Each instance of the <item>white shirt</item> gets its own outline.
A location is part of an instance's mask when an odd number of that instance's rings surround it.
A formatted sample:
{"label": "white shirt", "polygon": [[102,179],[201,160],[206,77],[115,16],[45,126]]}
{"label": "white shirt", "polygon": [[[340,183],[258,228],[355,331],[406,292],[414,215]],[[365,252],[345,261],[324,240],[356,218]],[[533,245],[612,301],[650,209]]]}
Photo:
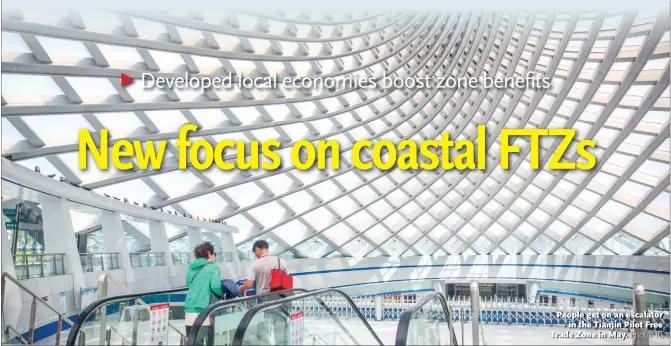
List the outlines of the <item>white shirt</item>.
{"label": "white shirt", "polygon": [[256,294],[262,294],[270,291],[271,269],[281,269],[286,272],[286,262],[278,257],[267,254],[255,260],[251,265],[248,271],[246,279],[255,281],[256,289]]}

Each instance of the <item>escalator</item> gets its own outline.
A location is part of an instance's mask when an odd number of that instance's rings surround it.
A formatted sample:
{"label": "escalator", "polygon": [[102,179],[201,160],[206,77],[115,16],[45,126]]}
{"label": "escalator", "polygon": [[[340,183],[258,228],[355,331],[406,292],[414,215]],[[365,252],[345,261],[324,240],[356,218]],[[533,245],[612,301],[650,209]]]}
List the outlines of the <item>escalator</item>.
{"label": "escalator", "polygon": [[[285,298],[275,297],[262,304],[255,305],[243,313],[236,312],[227,304],[219,303],[208,306],[197,318],[188,336],[187,345],[212,345],[212,343],[198,343],[199,340],[207,340],[205,324],[207,320],[214,325],[214,345],[383,345],[381,340],[349,296],[338,289],[322,289],[298,294]],[[323,298],[330,297],[335,294],[342,297],[346,305],[337,307],[327,305]],[[354,312],[354,320],[341,320],[338,313],[339,308]],[[226,330],[232,326],[236,327],[222,333],[217,325],[226,321]]]}
{"label": "escalator", "polygon": [[[231,306],[222,302],[208,306],[197,318],[187,338],[187,345],[382,345],[383,343],[362,312],[366,308],[358,307],[348,295],[337,289],[323,289],[298,294],[285,298],[273,297],[263,304],[259,304],[244,311],[234,311]],[[459,345],[453,324],[455,319],[442,293],[433,293],[402,313],[398,322],[395,345]],[[333,303],[333,294],[343,298],[337,303]],[[227,328],[216,327],[220,323],[225,324]],[[214,329],[209,329],[205,324],[214,325]]]}
{"label": "escalator", "polygon": [[[146,332],[149,328],[150,318],[150,307],[156,304],[167,304],[170,320],[168,334],[168,340],[170,344],[185,344],[185,336],[183,324],[183,316],[179,320],[180,312],[179,302],[184,300],[187,291],[186,287],[151,292],[128,294],[104,298],[96,301],[81,311],[73,326],[69,332],[66,345],[98,345],[121,344],[129,345],[148,344]],[[183,304],[181,310],[183,315]]]}
{"label": "escalator", "polygon": [[[69,333],[66,345],[154,345],[158,344],[167,345],[187,345],[187,338],[185,325],[184,302],[187,291],[186,287],[143,293],[128,294],[101,299],[90,305],[80,313]],[[229,308],[239,312],[272,299],[281,299],[297,293],[308,292],[303,289],[296,289],[281,292],[250,296],[227,300],[212,304],[222,310]],[[219,327],[224,328],[224,324],[220,323]],[[238,325],[234,325],[229,328],[234,329]]]}
{"label": "escalator", "polygon": [[[98,300],[81,312],[68,335],[67,345],[157,345],[359,345],[383,345],[381,339],[366,318],[368,307],[357,306],[348,295],[337,289],[324,289],[312,291],[297,289],[220,301],[210,305],[198,315],[188,333],[186,333],[183,305],[186,287],[161,291],[121,295]],[[397,345],[458,345],[453,323],[454,317],[443,295],[439,293],[432,293],[402,313],[396,327],[396,336],[393,342]],[[155,339],[153,309],[157,307],[166,308],[167,330],[162,339]],[[392,335],[379,334],[388,337]]]}
{"label": "escalator", "polygon": [[223,300],[210,305],[201,312],[195,320],[191,329],[186,335],[187,345],[230,345],[235,331],[243,315],[255,307],[273,301],[282,299],[309,292],[305,289],[296,288],[294,289],[277,292],[272,292],[229,300]]}
{"label": "escalator", "polygon": [[405,311],[400,317],[397,329],[395,345],[458,345],[458,343],[453,323],[454,317],[450,308],[443,294],[438,292],[434,292],[426,297],[411,308]]}

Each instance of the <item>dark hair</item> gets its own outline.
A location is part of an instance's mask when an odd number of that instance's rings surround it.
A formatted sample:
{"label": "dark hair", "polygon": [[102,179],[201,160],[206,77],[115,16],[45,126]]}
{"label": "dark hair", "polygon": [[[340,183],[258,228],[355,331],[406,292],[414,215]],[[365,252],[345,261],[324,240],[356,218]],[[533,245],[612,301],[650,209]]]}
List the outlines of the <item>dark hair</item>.
{"label": "dark hair", "polygon": [[259,240],[255,241],[252,247],[252,251],[254,251],[257,249],[268,249],[269,247],[268,242],[264,240]]}
{"label": "dark hair", "polygon": [[195,247],[194,252],[196,258],[208,258],[210,254],[214,254],[214,249],[213,245],[209,242],[205,242]]}

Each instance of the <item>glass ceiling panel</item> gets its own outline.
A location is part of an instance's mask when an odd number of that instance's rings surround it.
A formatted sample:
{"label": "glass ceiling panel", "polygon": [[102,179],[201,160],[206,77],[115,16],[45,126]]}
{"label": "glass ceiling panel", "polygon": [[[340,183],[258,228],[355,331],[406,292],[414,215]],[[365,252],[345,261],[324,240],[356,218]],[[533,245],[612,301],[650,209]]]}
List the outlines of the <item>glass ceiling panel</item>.
{"label": "glass ceiling panel", "polygon": [[[311,257],[321,257],[328,252],[332,251],[335,249],[322,240],[318,238],[311,238],[310,240],[297,246],[296,249],[300,253],[308,255]],[[338,254],[337,250],[335,253]]]}
{"label": "glass ceiling panel", "polygon": [[584,236],[579,234],[575,234],[566,242],[566,246],[569,251],[576,255],[583,255],[595,242],[589,239]]}
{"label": "glass ceiling panel", "polygon": [[105,251],[104,244],[103,236],[101,230],[86,234],[86,253],[100,253]]}
{"label": "glass ceiling panel", "polygon": [[191,199],[179,203],[181,207],[183,207],[186,212],[194,216],[209,218],[216,218],[228,205],[220,196],[215,193],[210,193]]}
{"label": "glass ceiling panel", "polygon": [[317,209],[308,213],[303,218],[308,221],[308,223],[317,230],[321,230],[327,227],[331,223],[334,216],[330,211],[325,208],[317,208]]}
{"label": "glass ceiling panel", "polygon": [[306,227],[302,224],[295,220],[293,220],[284,224],[273,231],[274,234],[282,239],[290,245],[295,245],[299,241],[303,239],[306,231]]}
{"label": "glass ceiling panel", "polygon": [[[330,38],[331,53],[312,34],[311,20],[324,20],[315,16],[303,18],[290,42],[275,39],[292,25],[281,19],[267,20],[271,36],[257,25],[261,18],[249,13],[241,16],[239,28],[249,40],[242,41],[233,34],[212,33],[221,53],[243,54],[229,60],[202,49],[208,35],[192,27],[129,15],[141,43],[83,41],[83,35],[114,36],[121,23],[116,15],[105,12],[81,15],[86,26],[63,38],[61,25],[71,19],[65,10],[44,15],[26,10],[22,22],[41,24],[50,35],[28,40],[22,31],[2,31],[2,63],[23,63],[24,72],[3,74],[2,152],[30,170],[40,167],[40,174],[79,180],[93,191],[138,203],[207,218],[226,217],[225,222],[239,228],[233,239],[244,257],[255,239],[269,239],[275,252],[283,250],[279,244],[298,245],[295,252],[313,257],[342,256],[327,239],[352,256],[413,255],[415,250],[423,255],[494,253],[582,254],[594,246],[594,253],[632,255],[642,248],[647,256],[668,252],[668,238],[651,247],[649,243],[668,229],[669,192],[664,179],[669,172],[668,84],[663,77],[670,58],[658,53],[642,55],[647,36],[657,32],[656,16],[639,14],[632,26],[623,27],[624,15],[607,16],[593,45],[586,44],[594,19],[566,13],[557,18],[546,42],[541,34],[549,14],[522,14],[517,24],[534,28],[523,51],[516,47],[524,29],[517,26],[511,42],[501,51],[506,22],[495,35],[478,37],[454,26],[441,25],[422,28],[414,41],[396,30],[381,29],[380,19],[363,19],[358,30],[348,23],[339,26],[358,54],[357,58],[335,32],[335,25],[320,25],[322,38]],[[471,49],[444,51],[457,37],[477,48],[470,64],[455,68],[450,75],[476,74],[481,60],[490,75],[522,74],[529,69],[545,72],[555,84],[547,94],[527,89],[518,103],[510,89],[499,99],[495,90],[446,93],[428,91],[406,95],[400,90],[343,90],[343,94],[314,90],[310,95],[294,90],[279,96],[259,89],[246,93],[238,89],[206,94],[194,91],[143,90],[136,82],[122,91],[98,72],[109,67],[138,73],[153,70],[159,73],[182,73],[197,68],[201,74],[239,73],[322,74],[341,79],[383,69],[376,57],[393,48],[363,44],[363,31],[373,43],[393,39],[396,55],[387,61],[405,76],[423,76],[453,58],[465,63]],[[351,170],[346,166],[354,140],[439,138],[442,131],[449,131],[453,138],[473,138],[478,123],[487,123],[491,131],[501,127],[574,127],[581,138],[592,132],[599,148],[593,150],[601,165],[593,170],[565,172],[529,169],[528,139],[516,138],[513,143],[522,147],[521,154],[511,156],[511,170],[465,171]],[[290,163],[291,148],[277,150],[287,171],[222,171],[215,168],[200,173],[175,169],[173,153],[166,153],[167,165],[159,172],[138,173],[96,169],[79,170],[76,140],[79,129],[108,128],[112,139],[166,139],[174,146],[179,128],[186,122],[197,123],[208,135],[195,135],[191,139],[282,140],[294,141],[312,136],[338,140],[342,150],[340,171],[297,170]],[[100,225],[98,216],[72,212],[76,228]],[[491,138],[487,159],[489,167],[499,160],[501,137]],[[619,29],[629,30],[623,47],[611,52],[612,34]],[[655,40],[656,52],[667,49],[668,29],[665,25]],[[594,86],[597,93],[575,119],[572,115]],[[662,189],[645,208],[636,208],[661,181]],[[542,141],[541,158],[545,162],[553,151],[552,141]],[[552,69],[552,57],[536,53],[538,48],[560,55],[557,68]],[[183,44],[179,50],[164,43],[178,32]],[[641,109],[649,95],[663,91],[652,107]],[[209,14],[205,22],[218,28],[225,18]],[[599,68],[606,70],[606,79],[599,85],[593,85]],[[561,41],[570,38],[566,52],[554,52]],[[134,250],[145,247],[129,235],[128,242]],[[184,237],[171,242],[173,249],[183,249]],[[568,161],[577,149],[573,142],[563,159]],[[397,14],[410,23],[419,13]],[[563,87],[571,90],[565,99],[556,99]],[[578,22],[577,30],[565,31],[573,18]],[[632,83],[623,78],[630,71],[638,76]],[[498,44],[483,56],[491,38]],[[431,45],[419,44],[427,36],[435,37]],[[578,61],[581,52],[590,54],[589,61]],[[146,224],[130,223],[145,234]],[[618,90],[626,90],[624,98],[615,100]],[[475,101],[484,91],[488,97],[481,103]],[[507,53],[501,63],[494,66],[501,52]],[[91,248],[99,246],[93,234],[90,238]],[[579,80],[569,78],[572,72],[580,72]],[[170,234],[177,235],[181,231],[171,227]],[[637,126],[626,126],[631,119]]]}
{"label": "glass ceiling panel", "polygon": [[392,256],[397,256],[403,251],[407,248],[406,246],[396,239],[391,239],[385,243],[381,246],[384,250]]}
{"label": "glass ceiling panel", "polygon": [[355,236],[355,232],[348,227],[341,223],[339,223],[327,229],[323,234],[325,236],[337,245],[342,245],[346,241],[351,238]]}
{"label": "glass ceiling panel", "polygon": [[351,254],[355,257],[362,257],[373,249],[373,246],[369,243],[358,238],[353,241],[346,244],[343,248],[346,252]]}

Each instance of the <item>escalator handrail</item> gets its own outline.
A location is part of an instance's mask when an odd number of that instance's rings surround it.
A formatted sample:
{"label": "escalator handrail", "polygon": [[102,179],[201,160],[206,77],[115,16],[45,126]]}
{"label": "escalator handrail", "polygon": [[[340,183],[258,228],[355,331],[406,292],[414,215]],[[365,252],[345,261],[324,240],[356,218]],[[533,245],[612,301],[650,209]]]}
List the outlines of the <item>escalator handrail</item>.
{"label": "escalator handrail", "polygon": [[425,305],[438,296],[440,303],[441,303],[450,335],[452,345],[458,345],[458,341],[452,324],[452,313],[443,294],[439,292],[434,292],[428,295],[414,306],[404,311],[400,317],[397,331],[395,345],[399,346],[402,345],[407,345],[407,339],[411,321],[414,314]]}
{"label": "escalator handrail", "polygon": [[308,292],[310,290],[299,288],[292,289],[274,292],[270,292],[258,295],[245,296],[243,297],[227,300],[223,300],[209,305],[201,312],[199,314],[195,320],[187,336],[187,345],[195,345],[196,339],[203,324],[210,314],[216,310],[229,305],[234,305],[248,301],[277,295],[282,295],[297,292]]}
{"label": "escalator handrail", "polygon": [[379,345],[383,345],[382,341],[379,338],[352,299],[345,293],[339,289],[329,288],[324,289],[309,291],[305,293],[266,303],[257,305],[251,308],[243,317],[237,327],[231,345],[236,346],[241,346],[243,342],[244,336],[250,323],[256,315],[258,313],[264,310],[275,307],[279,305],[306,298],[315,297],[323,304],[323,302],[317,296],[327,293],[336,293],[345,297],[346,302],[351,306],[356,313],[357,316],[375,339]]}
{"label": "escalator handrail", "polygon": [[98,300],[83,310],[78,316],[69,333],[67,340],[66,345],[71,346],[76,346],[76,339],[83,324],[94,311],[107,304],[125,301],[127,301],[145,296],[161,294],[169,294],[187,291],[189,289],[185,286],[183,287],[175,288],[167,290],[151,292],[136,293],[124,295],[108,297]]}

